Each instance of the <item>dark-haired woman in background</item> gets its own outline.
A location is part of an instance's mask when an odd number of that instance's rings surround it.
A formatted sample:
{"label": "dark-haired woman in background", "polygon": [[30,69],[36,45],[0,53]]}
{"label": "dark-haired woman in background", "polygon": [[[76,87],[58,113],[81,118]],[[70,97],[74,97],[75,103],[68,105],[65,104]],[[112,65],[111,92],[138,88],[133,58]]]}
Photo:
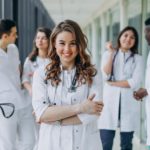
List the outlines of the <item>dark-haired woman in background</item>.
{"label": "dark-haired woman in background", "polygon": [[[31,101],[32,93],[32,79],[34,71],[38,68],[43,65],[46,66],[49,62],[49,60],[47,56],[48,54],[49,46],[49,42],[51,31],[50,29],[42,27],[41,27],[37,29],[37,31],[33,44],[33,49],[31,53],[29,55],[25,61],[23,71],[22,81],[24,88],[28,90],[27,97],[28,101],[27,101],[32,108],[32,103],[31,105],[32,99]],[[36,141],[38,138],[39,126],[35,124],[35,131]]]}
{"label": "dark-haired woman in background", "polygon": [[113,141],[115,134],[115,132],[118,127],[120,128],[121,150],[132,150],[132,142],[134,131],[138,130],[140,123],[140,102],[136,101],[133,96],[133,92],[140,87],[142,81],[143,75],[143,61],[141,56],[137,54],[138,52],[138,34],[136,30],[132,27],[128,26],[121,31],[118,37],[117,42],[118,47],[115,50],[110,43],[107,46],[108,50],[104,54],[102,58],[102,64],[101,68],[103,73],[103,77],[105,81],[104,86],[103,92],[103,96],[104,108],[101,116],[99,119],[99,123],[100,135],[103,147],[103,150],[112,150],[113,145]]}

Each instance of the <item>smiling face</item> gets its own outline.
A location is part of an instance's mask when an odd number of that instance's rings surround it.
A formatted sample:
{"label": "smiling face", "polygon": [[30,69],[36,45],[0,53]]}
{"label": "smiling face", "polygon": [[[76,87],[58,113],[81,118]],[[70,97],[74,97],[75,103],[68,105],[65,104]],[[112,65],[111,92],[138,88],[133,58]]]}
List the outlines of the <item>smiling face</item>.
{"label": "smiling face", "polygon": [[126,51],[132,48],[135,44],[135,36],[133,32],[130,30],[125,31],[121,36],[120,39],[120,48],[125,51]]}
{"label": "smiling face", "polygon": [[56,52],[60,59],[61,63],[62,64],[64,68],[68,69],[72,69],[74,67],[75,63],[75,59],[78,53],[76,42],[76,38],[75,38],[74,34],[70,33],[72,32],[63,31],[58,34],[56,38],[55,43]]}

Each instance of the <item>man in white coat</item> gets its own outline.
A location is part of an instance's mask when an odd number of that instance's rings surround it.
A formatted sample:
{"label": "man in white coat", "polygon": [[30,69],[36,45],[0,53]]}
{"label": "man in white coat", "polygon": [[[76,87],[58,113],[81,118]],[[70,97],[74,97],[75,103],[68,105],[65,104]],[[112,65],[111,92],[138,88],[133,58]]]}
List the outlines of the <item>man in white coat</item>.
{"label": "man in white coat", "polygon": [[[134,96],[137,100],[141,100],[142,98],[146,96],[146,115],[147,131],[147,141],[148,149],[150,150],[150,53],[149,51],[147,62],[146,71],[145,86],[145,90],[144,88],[140,88],[138,91],[134,92]],[[150,18],[148,18],[145,22],[145,39],[146,39],[149,46],[150,46]]]}
{"label": "man in white coat", "polygon": [[[16,150],[16,137],[19,137],[20,144],[21,148],[21,150],[32,150],[34,145],[34,139],[32,135],[33,130],[32,127],[33,118],[29,117],[32,110],[27,110],[28,106],[25,105],[25,100],[23,97],[21,89],[20,78],[20,72],[19,67],[20,63],[18,51],[17,47],[13,44],[15,41],[17,37],[17,31],[15,22],[11,20],[7,19],[3,19],[1,20],[0,21],[0,103],[12,103],[15,107],[15,111],[13,115],[9,118],[4,117],[4,113],[8,113],[6,112],[10,110],[8,109],[0,109],[0,150]],[[3,114],[1,110],[5,111]]]}

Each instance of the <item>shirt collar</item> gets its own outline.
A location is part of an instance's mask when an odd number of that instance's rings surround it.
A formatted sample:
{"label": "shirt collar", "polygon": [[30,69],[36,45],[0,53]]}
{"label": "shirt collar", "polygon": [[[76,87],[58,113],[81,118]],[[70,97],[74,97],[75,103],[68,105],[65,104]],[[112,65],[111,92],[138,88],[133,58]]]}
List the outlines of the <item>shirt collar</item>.
{"label": "shirt collar", "polygon": [[119,51],[119,53],[124,54],[127,56],[130,56],[131,54],[131,50],[126,51],[128,52],[123,52],[120,48]]}
{"label": "shirt collar", "polygon": [[6,56],[7,54],[1,47],[0,50],[0,56]]}

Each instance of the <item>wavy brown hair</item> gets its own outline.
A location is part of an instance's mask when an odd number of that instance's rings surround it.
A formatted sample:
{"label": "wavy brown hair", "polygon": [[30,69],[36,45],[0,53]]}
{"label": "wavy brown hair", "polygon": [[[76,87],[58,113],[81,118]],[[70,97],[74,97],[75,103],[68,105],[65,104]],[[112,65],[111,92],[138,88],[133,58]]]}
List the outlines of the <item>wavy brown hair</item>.
{"label": "wavy brown hair", "polygon": [[60,77],[61,69],[61,64],[60,59],[56,52],[55,43],[55,41],[57,37],[57,35],[65,31],[65,32],[69,32],[75,35],[78,53],[75,59],[76,73],[76,77],[79,85],[87,83],[90,85],[91,85],[93,80],[92,78],[96,75],[97,71],[91,63],[90,56],[87,51],[87,38],[83,33],[79,25],[75,22],[71,20],[66,20],[62,22],[60,22],[53,30],[50,39],[50,50],[48,56],[49,57],[51,61],[50,64],[47,65],[46,70],[46,80],[51,80],[51,84],[57,86],[61,81]]}

